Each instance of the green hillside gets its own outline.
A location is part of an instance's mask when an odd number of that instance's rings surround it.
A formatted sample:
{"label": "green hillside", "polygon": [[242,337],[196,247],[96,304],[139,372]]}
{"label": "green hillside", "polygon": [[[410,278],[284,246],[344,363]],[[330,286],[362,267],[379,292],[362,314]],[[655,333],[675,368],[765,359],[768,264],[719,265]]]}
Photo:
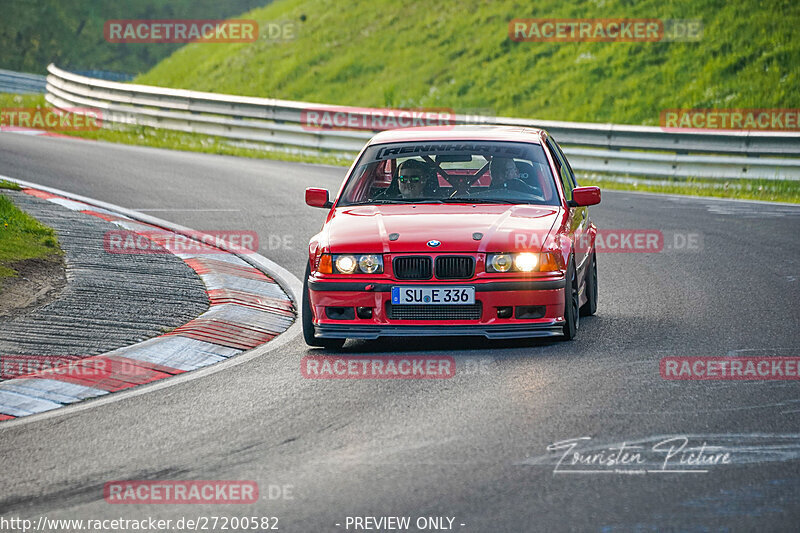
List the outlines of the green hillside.
{"label": "green hillside", "polygon": [[[766,0],[760,3],[717,0],[597,0],[569,5],[557,0],[541,0],[534,3],[503,0],[433,1],[404,2],[374,0],[345,3],[333,0],[278,0],[243,16],[263,22],[289,20],[299,23],[298,37],[292,41],[237,44],[191,44],[180,49],[137,80],[142,83],[216,92],[364,106],[447,107],[466,112],[477,110],[495,115],[576,121],[658,124],[659,111],[665,108],[741,108],[800,107],[800,4],[795,0]],[[512,18],[629,18],[702,19],[705,33],[699,42],[615,43],[590,42],[572,43],[514,42],[508,38],[508,23]]]}
{"label": "green hillside", "polygon": [[97,70],[116,71],[134,74],[144,72],[179,48],[182,44],[113,44],[105,41],[103,31],[105,21],[111,19],[221,19],[230,18],[250,9],[268,4],[268,0],[126,0],[0,0],[0,68],[33,73],[44,73],[48,62],[54,62],[61,67],[78,70]]}

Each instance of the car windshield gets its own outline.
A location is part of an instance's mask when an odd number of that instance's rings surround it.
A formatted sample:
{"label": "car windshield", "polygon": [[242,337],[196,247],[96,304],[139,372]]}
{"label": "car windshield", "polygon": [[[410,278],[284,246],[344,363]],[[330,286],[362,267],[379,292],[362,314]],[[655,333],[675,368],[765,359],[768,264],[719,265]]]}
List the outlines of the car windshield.
{"label": "car windshield", "polygon": [[532,143],[475,141],[421,141],[373,145],[364,152],[349,179],[337,205],[342,206],[414,203],[490,203],[556,205],[560,203],[553,175],[541,145]]}

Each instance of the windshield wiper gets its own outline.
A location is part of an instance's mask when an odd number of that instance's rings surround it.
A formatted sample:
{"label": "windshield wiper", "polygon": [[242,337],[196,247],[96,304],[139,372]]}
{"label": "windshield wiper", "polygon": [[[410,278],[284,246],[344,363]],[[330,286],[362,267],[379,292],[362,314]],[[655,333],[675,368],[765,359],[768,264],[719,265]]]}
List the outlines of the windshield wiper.
{"label": "windshield wiper", "polygon": [[378,199],[361,202],[352,203],[347,205],[353,206],[360,205],[387,204],[438,204],[447,202],[449,199],[446,198],[442,199],[425,198],[423,199],[401,198],[395,199]]}
{"label": "windshield wiper", "polygon": [[447,198],[442,201],[448,203],[473,203],[475,204],[480,203],[503,204],[513,204],[518,203],[513,201],[497,199],[475,198]]}
{"label": "windshield wiper", "polygon": [[416,201],[408,199],[376,199],[360,202],[354,202],[346,205],[349,206],[360,206],[364,205],[387,204],[401,204],[405,203],[416,202]]}
{"label": "windshield wiper", "polygon": [[378,199],[367,201],[348,204],[347,206],[355,206],[383,204],[441,204],[450,203],[473,204],[506,204],[510,205],[519,204],[526,204],[530,202],[495,199],[475,198],[443,198],[433,199],[429,198],[423,199],[407,199],[400,198],[396,199]]}
{"label": "windshield wiper", "polygon": [[435,199],[428,198],[424,199],[398,199],[398,203],[430,204],[460,203],[496,203],[507,204],[514,203],[509,201],[490,199],[475,199],[453,198],[437,198]]}

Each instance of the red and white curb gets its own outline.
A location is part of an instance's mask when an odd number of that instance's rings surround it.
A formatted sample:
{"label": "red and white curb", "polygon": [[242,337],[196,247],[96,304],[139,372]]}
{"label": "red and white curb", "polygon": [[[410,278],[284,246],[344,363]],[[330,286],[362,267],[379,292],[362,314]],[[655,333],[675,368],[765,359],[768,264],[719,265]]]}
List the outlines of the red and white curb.
{"label": "red and white curb", "polygon": [[[107,395],[218,363],[269,342],[291,326],[297,316],[294,301],[275,280],[234,253],[235,249],[224,244],[209,257],[209,245],[198,243],[191,253],[175,253],[197,272],[206,287],[211,307],[202,315],[166,334],[103,354],[84,358],[61,366],[20,376],[0,383],[0,420],[8,420],[53,410],[86,399]],[[136,218],[122,213],[128,210],[101,207],[102,202],[89,202],[67,197],[38,186],[27,187],[25,182],[2,177],[22,184],[24,192],[91,216],[97,216],[135,233],[151,238],[155,232],[174,231],[185,236],[187,232],[176,226],[165,228],[163,223],[153,224],[141,221],[152,217],[136,214]],[[256,262],[270,262],[254,253]],[[188,232],[196,236],[202,235],[196,232]]]}

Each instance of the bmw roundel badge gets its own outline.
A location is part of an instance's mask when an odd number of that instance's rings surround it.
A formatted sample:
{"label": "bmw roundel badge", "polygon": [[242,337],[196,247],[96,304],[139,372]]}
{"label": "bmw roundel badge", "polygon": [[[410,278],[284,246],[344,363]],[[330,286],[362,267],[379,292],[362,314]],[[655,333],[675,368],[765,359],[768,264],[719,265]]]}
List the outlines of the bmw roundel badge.
{"label": "bmw roundel badge", "polygon": [[426,244],[430,247],[436,247],[440,246],[441,242],[437,240],[429,240]]}

